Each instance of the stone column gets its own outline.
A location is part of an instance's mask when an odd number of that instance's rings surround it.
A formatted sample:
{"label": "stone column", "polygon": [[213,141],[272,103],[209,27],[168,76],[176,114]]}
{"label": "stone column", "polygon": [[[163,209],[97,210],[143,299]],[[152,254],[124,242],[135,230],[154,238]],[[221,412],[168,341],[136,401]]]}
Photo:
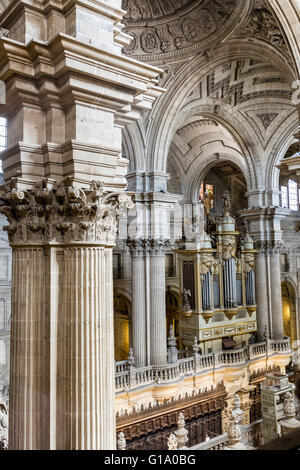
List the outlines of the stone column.
{"label": "stone column", "polygon": [[165,279],[165,250],[168,244],[168,242],[164,240],[150,240],[148,243],[148,249],[150,257],[150,339],[150,348],[151,346],[150,359],[152,365],[163,365],[167,364],[167,346],[166,323]]}
{"label": "stone column", "polygon": [[131,205],[126,195],[106,194],[101,185],[94,183],[88,190],[79,190],[65,183],[58,184],[43,180],[33,190],[19,191],[7,184],[0,193],[0,209],[7,217],[10,224],[6,227],[13,251],[12,293],[11,351],[9,449],[68,449],[72,450],[91,449],[115,449],[114,367],[112,251],[117,230],[118,202],[123,206]]}
{"label": "stone column", "polygon": [[265,326],[267,326],[270,332],[269,325],[269,314],[268,293],[267,270],[267,254],[263,241],[258,244],[258,252],[255,257],[255,264],[256,268],[255,273],[255,287],[256,293],[257,315],[256,313],[257,321],[257,328],[258,336],[259,340],[264,340],[264,336]]}
{"label": "stone column", "polygon": [[145,304],[146,300],[145,271],[145,242],[140,239],[136,240],[129,240],[128,243],[131,255],[131,274],[132,296],[132,346],[135,357],[135,367],[142,367],[146,365],[147,359],[147,333],[146,308]]}
{"label": "stone column", "polygon": [[270,283],[271,289],[270,293],[271,297],[271,309],[272,322],[271,335],[272,339],[282,339],[284,335],[283,321],[282,304],[281,276],[280,257],[281,250],[283,245],[281,241],[275,241],[271,243],[270,250]]}
{"label": "stone column", "polygon": [[50,2],[18,0],[6,3],[6,10],[0,14],[0,27],[8,30],[9,38],[0,34],[0,79],[6,84],[6,104],[1,106],[1,114],[8,118],[8,148],[2,153],[5,187],[1,188],[0,205],[9,222],[8,231],[13,252],[10,400],[10,449],[115,449],[114,380],[113,306],[111,250],[115,243],[118,194],[126,187],[127,160],[122,155],[122,127],[138,119],[142,111],[149,108],[163,90],[157,86],[158,68],[129,59],[122,52],[122,46],[130,44],[130,37],[123,32],[121,0],[74,1]]}

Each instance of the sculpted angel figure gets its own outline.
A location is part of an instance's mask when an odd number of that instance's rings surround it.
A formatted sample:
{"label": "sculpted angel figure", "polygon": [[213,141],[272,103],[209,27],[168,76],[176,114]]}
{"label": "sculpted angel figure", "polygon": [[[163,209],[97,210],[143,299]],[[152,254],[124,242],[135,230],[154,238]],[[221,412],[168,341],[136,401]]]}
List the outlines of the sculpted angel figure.
{"label": "sculpted angel figure", "polygon": [[191,309],[190,300],[191,294],[190,290],[183,289],[183,306],[185,310],[189,310]]}
{"label": "sculpted angel figure", "polygon": [[232,205],[232,199],[230,195],[229,191],[225,191],[224,196],[223,194],[224,206],[223,216],[229,216],[231,215]]}

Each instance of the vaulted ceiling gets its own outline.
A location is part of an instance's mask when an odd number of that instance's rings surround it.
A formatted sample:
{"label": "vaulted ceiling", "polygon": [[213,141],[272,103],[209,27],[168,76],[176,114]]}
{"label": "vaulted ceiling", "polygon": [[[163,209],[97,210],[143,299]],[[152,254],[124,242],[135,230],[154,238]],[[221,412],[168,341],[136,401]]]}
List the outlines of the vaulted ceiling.
{"label": "vaulted ceiling", "polygon": [[180,57],[189,57],[198,52],[209,53],[219,43],[225,40],[239,37],[251,41],[256,40],[268,43],[287,55],[291,55],[285,34],[266,0],[174,0],[123,0],[122,6],[127,12],[124,19],[127,32],[134,38],[130,46],[124,49],[125,53],[141,60],[157,64],[171,62]]}

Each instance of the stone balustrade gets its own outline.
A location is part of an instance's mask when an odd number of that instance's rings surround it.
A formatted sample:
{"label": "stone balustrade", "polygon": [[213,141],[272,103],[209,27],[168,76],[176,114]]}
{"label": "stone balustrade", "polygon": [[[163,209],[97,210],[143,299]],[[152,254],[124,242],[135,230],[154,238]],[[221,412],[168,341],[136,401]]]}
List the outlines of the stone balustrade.
{"label": "stone balustrade", "polygon": [[116,363],[116,372],[117,374],[123,372],[127,370],[127,361],[125,360],[126,361],[121,361]]}
{"label": "stone balustrade", "polygon": [[244,426],[241,426],[242,436],[242,442],[247,445],[249,445],[254,448],[256,448],[263,444],[262,420],[261,419],[254,422]]}
{"label": "stone balustrade", "polygon": [[271,343],[271,349],[275,352],[284,352],[286,351],[287,343],[289,344],[289,338],[287,338],[282,340],[280,339],[272,340]]}
{"label": "stone balustrade", "polygon": [[227,445],[229,440],[228,435],[229,434],[225,433],[224,434],[208,440],[197,445],[193,446],[188,449],[189,451],[194,450],[223,450],[226,445]]}
{"label": "stone balustrade", "polygon": [[249,357],[252,358],[256,357],[265,356],[266,354],[267,348],[267,344],[264,340],[264,342],[257,343],[255,344],[249,345]]}
{"label": "stone balustrade", "polygon": [[[253,448],[259,447],[262,443],[262,420],[260,420],[245,426],[241,426],[242,437],[242,441],[245,445],[249,445]],[[194,450],[223,450],[228,444],[229,440],[228,433],[224,433],[224,434],[217,436],[206,441],[196,445],[189,448],[189,451]]]}
{"label": "stone balustrade", "polygon": [[156,383],[161,383],[172,382],[181,377],[188,376],[194,374],[200,374],[205,371],[211,371],[230,366],[232,367],[242,365],[266,355],[270,356],[281,353],[290,354],[290,343],[289,338],[278,340],[269,340],[265,342],[258,343],[234,350],[224,351],[202,355],[193,356],[181,359],[176,363],[163,366],[148,366],[137,368],[129,367],[126,361],[116,363],[116,373],[115,377],[116,387],[116,393],[127,388],[131,389]]}

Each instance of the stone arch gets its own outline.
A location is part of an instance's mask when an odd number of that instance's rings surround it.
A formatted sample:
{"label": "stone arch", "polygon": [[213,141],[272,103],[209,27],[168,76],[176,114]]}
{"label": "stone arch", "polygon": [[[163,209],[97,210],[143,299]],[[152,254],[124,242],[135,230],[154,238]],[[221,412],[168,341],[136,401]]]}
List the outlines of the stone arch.
{"label": "stone arch", "polygon": [[190,183],[187,194],[188,200],[190,202],[197,202],[201,183],[207,174],[214,168],[217,163],[229,161],[237,166],[246,179],[247,187],[249,183],[247,180],[247,175],[245,166],[235,157],[231,155],[225,155],[218,155],[220,156],[213,155],[207,160],[200,165],[199,165],[198,169]]}
{"label": "stone arch", "polygon": [[284,334],[290,338],[291,342],[291,348],[293,345],[298,338],[297,323],[296,300],[296,289],[293,280],[286,277],[282,283],[282,309],[284,329]]}
{"label": "stone arch", "polygon": [[143,133],[139,123],[135,123],[123,128],[122,134],[123,138],[122,140],[123,150],[123,156],[129,159],[128,171],[129,173],[137,170],[144,171],[146,163],[145,162],[145,143]]}
{"label": "stone arch", "polygon": [[118,288],[114,290],[114,335],[115,339],[114,343],[115,347],[115,360],[118,362],[127,359],[131,342],[131,300],[129,295],[126,290]]}
{"label": "stone arch", "polygon": [[184,102],[200,80],[209,73],[217,66],[230,61],[248,58],[256,60],[263,60],[274,65],[287,79],[290,85],[295,77],[293,69],[286,61],[281,53],[276,49],[271,46],[266,47],[265,43],[255,42],[250,43],[248,41],[241,39],[240,43],[235,45],[234,50],[226,44],[218,45],[214,51],[214,56],[213,60],[207,60],[207,56],[195,57],[180,69],[172,84],[171,91],[163,96],[156,104],[153,111],[147,132],[148,156],[147,167],[148,171],[165,171],[168,152],[172,138],[176,130],[176,119],[181,109]]}
{"label": "stone arch", "polygon": [[279,183],[280,171],[278,167],[277,167],[284,158],[291,144],[295,142],[294,133],[296,132],[299,122],[297,114],[291,118],[287,124],[284,132],[280,137],[275,140],[269,157],[265,175],[265,182],[266,188],[271,188],[279,190]]}
{"label": "stone arch", "polygon": [[[198,115],[203,117],[212,119],[225,128],[229,132],[236,143],[236,149],[240,154],[240,162],[237,166],[241,166],[241,169],[246,179],[248,188],[251,189],[260,183],[260,163],[259,158],[255,156],[255,150],[250,148],[250,143],[252,138],[240,124],[235,117],[223,110],[219,110],[218,114],[214,113],[214,109],[213,106],[205,106],[194,103],[183,108],[183,109],[179,114],[176,122],[177,128],[186,120],[193,116]],[[231,158],[235,158],[233,151]],[[230,157],[230,152],[225,154]]]}
{"label": "stone arch", "polygon": [[178,314],[179,306],[179,291],[178,287],[171,284],[168,284],[166,288],[166,315],[167,333],[167,337],[169,334],[170,326],[173,325],[175,336],[179,337],[179,312]]}

